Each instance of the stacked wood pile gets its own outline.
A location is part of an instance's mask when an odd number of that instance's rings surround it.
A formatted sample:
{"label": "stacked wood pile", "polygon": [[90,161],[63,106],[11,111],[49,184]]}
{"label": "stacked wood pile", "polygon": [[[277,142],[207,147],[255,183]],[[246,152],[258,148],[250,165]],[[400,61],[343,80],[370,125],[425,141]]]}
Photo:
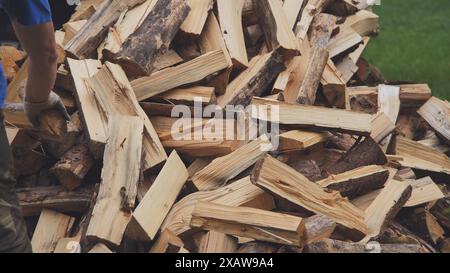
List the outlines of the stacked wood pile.
{"label": "stacked wood pile", "polygon": [[[17,193],[29,226],[34,252],[167,252],[190,253],[377,252],[450,252],[450,196],[447,190],[450,172],[450,104],[432,96],[427,84],[385,81],[378,70],[360,56],[368,43],[379,31],[379,19],[365,0],[334,0],[83,0],[62,30],[56,32],[60,58],[55,92],[61,95],[73,118],[67,125],[53,114],[40,121],[48,126],[47,133],[32,131],[20,108],[10,103],[20,102],[27,75],[27,61],[22,53],[4,48],[0,51],[6,63],[9,80],[6,114],[18,181]],[[248,118],[280,123],[279,147],[266,152],[260,147],[273,145],[265,134],[246,140],[175,140],[169,131],[178,118],[170,116],[174,106],[183,105],[194,111],[196,96],[203,106],[252,105],[279,109],[279,119],[259,113]],[[191,127],[202,129],[211,117],[205,116]]]}

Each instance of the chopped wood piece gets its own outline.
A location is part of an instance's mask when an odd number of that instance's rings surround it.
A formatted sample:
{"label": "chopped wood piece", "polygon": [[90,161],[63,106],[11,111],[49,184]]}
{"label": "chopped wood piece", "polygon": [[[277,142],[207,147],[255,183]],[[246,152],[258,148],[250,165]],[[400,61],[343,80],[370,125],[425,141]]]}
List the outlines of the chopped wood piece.
{"label": "chopped wood piece", "polygon": [[93,188],[82,188],[75,191],[69,191],[61,186],[54,186],[50,187],[44,187],[22,188],[15,191],[18,197],[19,203],[22,209],[22,213],[26,217],[39,215],[43,209],[50,209],[66,213],[80,213],[86,211],[89,207],[93,192]]}
{"label": "chopped wood piece", "polygon": [[225,54],[220,50],[210,52],[190,61],[177,66],[164,69],[154,73],[152,75],[135,80],[132,83],[133,88],[139,101],[142,101],[164,92],[181,86],[186,84],[198,82],[208,76],[224,69],[228,67],[228,63]]}
{"label": "chopped wood piece", "polygon": [[55,158],[60,158],[67,152],[72,148],[79,142],[81,135],[83,131],[83,127],[78,112],[76,112],[71,116],[71,120],[67,123],[67,133],[63,141],[64,142],[50,141],[45,141],[44,144],[47,151]]}
{"label": "chopped wood piece", "polygon": [[101,66],[101,62],[97,60],[82,60],[78,61],[70,58],[68,58],[68,63],[74,82],[77,91],[74,93],[77,103],[78,108],[80,112],[80,116],[84,126],[84,130],[89,142],[89,148],[95,157],[100,159],[103,153],[106,142],[106,134],[107,122],[103,115],[100,107],[96,102],[94,92],[86,86],[84,79],[94,76],[99,70]]}
{"label": "chopped wood piece", "polygon": [[113,253],[105,244],[99,243],[98,243],[87,253],[92,254],[109,254]]}
{"label": "chopped wood piece", "polygon": [[301,9],[302,8],[305,1],[303,0],[285,0],[283,3],[283,10],[286,15],[287,21],[287,25],[291,28],[289,29],[294,29],[299,17]]}
{"label": "chopped wood piece", "polygon": [[321,170],[317,163],[313,160],[299,160],[301,161],[297,161],[289,163],[287,164],[290,166],[310,180],[310,181],[315,182],[322,180],[323,178]]}
{"label": "chopped wood piece", "polygon": [[389,176],[389,171],[381,166],[372,165],[362,167],[343,173],[337,175],[333,175],[316,183],[331,190],[339,191],[342,196],[352,198],[363,195],[372,191],[383,187]]}
{"label": "chopped wood piece", "polygon": [[394,218],[410,197],[412,192],[412,188],[409,182],[403,182],[392,179],[393,180],[388,181],[385,187],[365,211],[365,217],[368,228],[370,232],[364,240],[367,241],[379,235],[389,223]]}
{"label": "chopped wood piece", "polygon": [[82,144],[76,146],[67,152],[55,165],[52,169],[52,171],[58,179],[60,183],[68,189],[73,190],[79,187],[82,183],[87,174],[91,168],[94,164],[94,160],[86,146]]}
{"label": "chopped wood piece", "polygon": [[330,239],[325,239],[305,246],[305,253],[428,253],[428,251],[424,251],[423,246],[416,244],[387,244],[371,243],[367,244],[346,242]]}
{"label": "chopped wood piece", "polygon": [[279,135],[279,139],[280,143],[279,146],[278,151],[283,152],[293,151],[300,150],[304,150],[319,143],[322,143],[326,141],[330,135],[328,132],[319,133],[297,130],[293,130]]}
{"label": "chopped wood piece", "polygon": [[179,250],[184,247],[184,244],[182,240],[170,230],[166,229],[166,230],[162,232],[155,243],[150,250],[149,253],[178,253]]}
{"label": "chopped wood piece", "polygon": [[435,246],[441,241],[444,237],[445,232],[438,222],[436,218],[429,212],[423,208],[412,208],[414,209],[405,210],[398,216],[398,220],[400,224],[401,224],[415,233],[423,239],[429,243]]}
{"label": "chopped wood piece", "polygon": [[423,170],[447,174],[450,174],[450,160],[446,155],[426,146],[412,140],[407,139],[402,137],[396,137],[396,145],[397,155],[402,156],[404,160],[400,160],[399,163],[404,167],[410,167],[410,168]]}
{"label": "chopped wood piece", "polygon": [[200,37],[198,42],[201,53],[205,54],[212,51],[218,50],[222,50],[224,53],[229,65],[229,67],[222,72],[221,72],[216,76],[209,80],[209,86],[215,87],[216,95],[221,95],[225,93],[226,88],[229,83],[233,64],[223,37],[222,34],[219,23],[214,13],[210,13],[203,31]]}
{"label": "chopped wood piece", "polygon": [[151,10],[137,30],[126,39],[122,46],[121,50],[116,54],[115,59],[124,69],[130,78],[137,78],[137,77],[151,74],[153,70],[153,65],[157,57],[167,51],[169,46],[179,29],[181,25],[188,15],[190,10],[189,5],[184,0],[154,0],[158,1],[153,5]]}
{"label": "chopped wood piece", "polygon": [[144,2],[146,0],[108,0],[103,2],[89,20],[71,40],[66,44],[65,49],[70,56],[79,59],[86,59],[94,56],[98,47],[106,36],[109,28],[116,22],[124,11],[137,5]]}
{"label": "chopped wood piece", "polygon": [[240,206],[251,207],[268,210],[271,210],[275,208],[274,200],[271,196],[252,184],[249,177],[245,177],[245,178],[213,191],[203,191],[194,193],[187,196],[175,204],[169,214],[166,218],[162,226],[162,230],[167,229],[172,230],[175,234],[180,235],[189,230],[189,226],[191,215],[195,205],[199,201],[207,201],[230,206]]}
{"label": "chopped wood piece", "polygon": [[[393,124],[396,124],[400,111],[400,88],[398,87],[384,85],[380,85],[378,92],[378,107],[379,111],[385,114]],[[391,141],[391,134],[382,141],[381,145],[384,151],[387,152],[389,145]]]}
{"label": "chopped wood piece", "polygon": [[143,172],[156,167],[166,160],[167,156],[155,130],[149,119],[139,104],[136,98],[132,88],[124,72],[120,66],[107,62],[98,73],[86,81],[89,88],[94,92],[96,100],[101,107],[105,117],[110,123],[114,115],[119,115],[138,116],[144,123],[144,129],[143,146],[144,150],[143,167]]}
{"label": "chopped wood piece", "polygon": [[378,145],[374,140],[370,138],[366,138],[365,140],[354,147],[347,152],[338,162],[326,169],[326,172],[330,174],[340,174],[360,167],[372,165],[384,165],[387,163],[387,159],[385,155]]}
{"label": "chopped wood piece", "polygon": [[327,48],[330,38],[335,27],[336,20],[334,16],[326,14],[319,14],[314,17],[312,25],[311,38],[311,51],[309,56],[308,65],[302,84],[298,92],[297,100],[296,101],[301,104],[314,105],[316,99],[316,95],[321,79],[329,58],[329,52]]}
{"label": "chopped wood piece", "polygon": [[149,241],[154,239],[160,227],[175,201],[185,183],[188,178],[188,171],[176,152],[174,151],[169,157],[166,163],[156,179],[134,212],[131,220],[127,228],[127,236],[133,239],[141,241]]}
{"label": "chopped wood piece", "polygon": [[367,234],[367,227],[364,221],[364,213],[350,203],[347,199],[342,197],[338,192],[327,192],[320,186],[310,181],[305,177],[287,165],[267,155],[264,159],[260,160],[254,169],[252,175],[252,182],[256,185],[265,189],[276,195],[313,212],[326,216],[339,223],[349,228],[358,230]]}
{"label": "chopped wood piece", "polygon": [[303,245],[305,238],[305,224],[303,218],[251,208],[237,207],[232,207],[206,202],[198,202],[192,214],[191,226],[207,230],[211,230],[231,235],[235,235],[262,241],[299,246]]}
{"label": "chopped wood piece", "polygon": [[112,60],[113,56],[119,52],[125,40],[137,30],[153,8],[157,1],[151,0],[147,0],[133,8],[128,10],[121,14],[120,18],[114,26],[110,28],[108,35],[102,45],[98,48],[99,56],[101,55],[109,60]]}
{"label": "chopped wood piece", "polygon": [[154,67],[155,71],[158,71],[175,65],[179,64],[184,61],[183,60],[174,50],[169,49],[167,52],[162,55],[161,55],[155,60]]}
{"label": "chopped wood piece", "polygon": [[82,19],[84,20],[72,21],[67,23],[63,25],[63,28],[65,33],[63,45],[67,44],[70,40],[72,40],[74,36],[78,33],[87,22],[87,20],[86,19]]}
{"label": "chopped wood piece", "polygon": [[399,170],[398,171],[395,177],[393,177],[397,180],[401,181],[410,180],[414,180],[417,178],[414,172],[411,168],[403,168]]}
{"label": "chopped wood piece", "polygon": [[198,253],[235,253],[238,245],[237,242],[238,241],[235,237],[212,230],[206,233],[202,236],[200,244],[198,249]]}
{"label": "chopped wood piece", "polygon": [[216,100],[214,89],[213,87],[208,87],[196,86],[194,87],[181,89],[174,89],[155,96],[152,98],[155,100],[161,100],[165,102],[168,102],[172,104],[177,104],[194,106],[195,102],[199,104],[204,105],[215,104]]}
{"label": "chopped wood piece", "polygon": [[336,227],[336,223],[328,217],[320,215],[316,215],[305,219],[306,242],[308,244],[330,237],[334,231]]}
{"label": "chopped wood piece", "polygon": [[401,90],[400,91],[400,96],[402,103],[402,107],[413,107],[411,108],[419,107],[425,103],[425,102],[431,98],[431,91],[430,87],[426,84],[403,84],[405,85],[400,85]]}
{"label": "chopped wood piece", "polygon": [[329,103],[340,108],[344,108],[345,104],[345,95],[346,83],[343,78],[343,76],[331,59],[329,59],[323,73],[321,81],[322,88],[322,92]]}
{"label": "chopped wood piece", "polygon": [[142,119],[138,117],[124,116],[116,115],[110,120],[108,133],[109,137],[105,150],[104,163],[102,173],[102,180],[97,198],[86,233],[87,237],[96,241],[100,240],[116,246],[120,245],[124,233],[127,225],[131,218],[131,211],[134,207],[140,173],[142,145],[143,123]]}
{"label": "chopped wood piece", "polygon": [[409,181],[412,187],[412,192],[411,196],[405,205],[405,207],[411,207],[420,205],[435,201],[441,199],[445,197],[440,189],[429,176],[421,179]]}
{"label": "chopped wood piece", "polygon": [[341,54],[363,42],[363,38],[356,31],[352,29],[345,29],[339,33],[331,39],[328,45],[329,55],[330,58],[333,58]]}
{"label": "chopped wood piece", "polygon": [[420,108],[418,112],[421,117],[425,119],[436,132],[450,145],[450,104],[448,101],[444,101],[434,97],[432,97],[427,103]]}
{"label": "chopped wood piece", "polygon": [[228,0],[217,0],[218,17],[223,37],[232,61],[233,65],[239,69],[246,68],[249,64],[242,25],[242,13],[245,0],[236,0],[232,2]]}
{"label": "chopped wood piece", "polygon": [[308,0],[308,1],[304,9],[300,18],[301,18],[296,27],[295,32],[298,39],[305,40],[306,37],[307,39],[307,33],[309,29],[315,15],[321,13],[324,8],[328,5],[330,1],[328,0]]}
{"label": "chopped wood piece", "polygon": [[75,218],[50,210],[43,210],[39,218],[39,220],[33,235],[31,242],[32,248],[34,253],[50,253],[54,252],[56,246],[59,240],[67,236],[74,222]]}
{"label": "chopped wood piece", "polygon": [[253,96],[260,96],[273,81],[276,77],[284,68],[282,57],[277,51],[273,51],[262,56],[256,56],[250,63],[248,69],[243,72],[233,81],[227,86],[225,93],[223,96],[218,97],[218,105],[224,109],[227,105],[240,105],[247,106],[250,102]]}
{"label": "chopped wood piece", "polygon": [[265,37],[269,52],[279,48],[282,55],[288,57],[296,56],[300,54],[299,42],[295,36],[295,35],[283,9],[282,2],[278,0],[260,0],[254,1],[254,5],[258,14],[259,21]]}
{"label": "chopped wood piece", "polygon": [[309,127],[320,129],[327,129],[337,131],[349,132],[360,135],[369,135],[373,130],[372,119],[374,118],[370,115],[341,110],[322,107],[298,105],[295,105],[254,97],[251,104],[257,107],[262,106],[266,107],[267,111],[261,113],[261,111],[253,111],[253,118],[279,123],[283,125],[291,125]]}
{"label": "chopped wood piece", "polygon": [[263,136],[258,139],[251,142],[241,147],[232,153],[223,157],[218,158],[213,161],[207,166],[200,171],[196,173],[192,179],[193,184],[198,190],[203,191],[214,189],[222,186],[258,161],[264,154],[272,148],[272,145],[266,136]]}
{"label": "chopped wood piece", "polygon": [[429,211],[436,217],[441,225],[447,229],[447,231],[450,230],[450,197],[448,194],[446,197],[438,200],[434,203],[432,203],[431,202]]}
{"label": "chopped wood piece", "polygon": [[183,34],[196,37],[201,34],[204,26],[208,17],[209,11],[213,8],[214,0],[188,0],[187,2],[190,8],[189,14],[182,24],[180,30]]}

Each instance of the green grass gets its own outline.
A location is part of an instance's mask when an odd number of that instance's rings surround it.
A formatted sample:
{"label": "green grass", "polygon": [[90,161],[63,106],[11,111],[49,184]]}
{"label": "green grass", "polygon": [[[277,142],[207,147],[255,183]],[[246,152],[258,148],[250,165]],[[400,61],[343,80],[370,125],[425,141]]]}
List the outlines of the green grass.
{"label": "green grass", "polygon": [[381,0],[381,5],[374,8],[375,13],[380,16],[381,28],[380,36],[371,40],[363,56],[371,63],[379,68],[388,80],[401,80],[428,83],[432,89],[434,95],[444,99],[450,99],[450,0]]}

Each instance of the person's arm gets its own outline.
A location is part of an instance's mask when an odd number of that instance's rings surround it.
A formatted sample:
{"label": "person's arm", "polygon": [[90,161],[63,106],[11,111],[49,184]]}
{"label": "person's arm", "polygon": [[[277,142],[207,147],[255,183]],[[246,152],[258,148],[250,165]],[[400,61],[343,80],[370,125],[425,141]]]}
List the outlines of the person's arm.
{"label": "person's arm", "polygon": [[52,22],[31,26],[26,26],[14,21],[13,24],[16,34],[22,46],[27,53],[29,58],[29,67],[28,78],[25,93],[25,110],[28,117],[33,124],[37,126],[39,114],[43,111],[53,109],[60,111],[67,120],[69,118],[60,98],[55,93],[51,92],[55,84],[57,69],[57,57],[56,46],[53,23]]}
{"label": "person's arm", "polygon": [[56,78],[57,66],[57,58],[56,45],[54,33],[54,28],[52,22],[39,25],[31,26],[22,25],[16,21],[13,24],[16,34],[22,46],[27,53],[29,58],[29,70],[28,83],[26,87],[25,102],[38,103],[44,102],[47,100],[51,90],[53,89]]}

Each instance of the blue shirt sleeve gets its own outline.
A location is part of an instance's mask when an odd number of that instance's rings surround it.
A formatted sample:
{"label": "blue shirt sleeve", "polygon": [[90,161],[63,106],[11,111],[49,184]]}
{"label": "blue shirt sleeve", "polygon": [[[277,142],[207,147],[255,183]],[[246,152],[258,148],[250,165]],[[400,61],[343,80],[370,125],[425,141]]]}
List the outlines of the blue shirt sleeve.
{"label": "blue shirt sleeve", "polygon": [[51,9],[48,0],[0,0],[2,6],[6,11],[11,18],[17,20],[21,24],[28,26],[38,25],[40,24],[47,23],[52,21]]}

